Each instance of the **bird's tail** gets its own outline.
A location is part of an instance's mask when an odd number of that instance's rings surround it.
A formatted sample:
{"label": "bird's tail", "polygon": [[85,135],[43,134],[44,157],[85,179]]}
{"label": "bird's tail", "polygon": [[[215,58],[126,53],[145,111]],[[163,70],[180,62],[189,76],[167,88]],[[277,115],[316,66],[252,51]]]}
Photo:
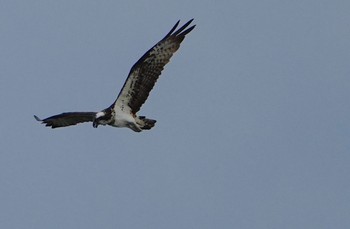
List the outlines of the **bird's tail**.
{"label": "bird's tail", "polygon": [[148,130],[155,126],[156,120],[148,119],[144,116],[138,116],[137,123],[142,130]]}

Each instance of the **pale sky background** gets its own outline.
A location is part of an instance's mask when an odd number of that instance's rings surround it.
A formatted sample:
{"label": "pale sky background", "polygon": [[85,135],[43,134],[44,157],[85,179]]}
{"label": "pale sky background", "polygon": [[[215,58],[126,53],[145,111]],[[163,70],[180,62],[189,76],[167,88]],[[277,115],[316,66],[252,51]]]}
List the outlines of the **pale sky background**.
{"label": "pale sky background", "polygon": [[[232,1],[177,0],[142,1],[14,0],[0,0],[0,103],[1,107],[0,130],[0,229],[115,229],[119,228],[230,229],[349,228],[350,221],[350,0],[240,0]],[[197,26],[186,38],[181,47],[165,70],[140,113],[158,120],[156,128],[136,134],[130,130],[107,127],[92,128],[92,123],[52,130],[35,121],[33,115],[43,118],[66,111],[98,111],[107,107],[114,101],[131,67],[142,55],[168,32],[179,18],[183,23],[192,18]]]}

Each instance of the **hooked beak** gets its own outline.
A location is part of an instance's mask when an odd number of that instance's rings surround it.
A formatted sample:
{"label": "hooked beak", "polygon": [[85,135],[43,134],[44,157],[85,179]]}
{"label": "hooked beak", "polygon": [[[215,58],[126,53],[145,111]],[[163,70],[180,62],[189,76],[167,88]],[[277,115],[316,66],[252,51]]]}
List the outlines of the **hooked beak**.
{"label": "hooked beak", "polygon": [[95,119],[93,122],[93,127],[96,128],[97,128],[99,124],[97,120]]}

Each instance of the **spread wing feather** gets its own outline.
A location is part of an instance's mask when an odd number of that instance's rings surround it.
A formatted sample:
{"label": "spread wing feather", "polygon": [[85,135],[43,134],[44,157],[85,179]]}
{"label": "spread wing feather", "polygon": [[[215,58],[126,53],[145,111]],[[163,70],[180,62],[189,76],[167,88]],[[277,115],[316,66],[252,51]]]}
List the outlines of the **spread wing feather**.
{"label": "spread wing feather", "polygon": [[94,112],[65,112],[67,113],[63,113],[56,115],[52,116],[42,120],[36,116],[34,114],[35,120],[40,121],[47,126],[51,127],[52,128],[64,127],[78,124],[79,123],[88,122],[92,122],[94,118],[96,113]]}
{"label": "spread wing feather", "polygon": [[150,92],[151,91],[165,66],[170,60],[171,56],[180,48],[180,44],[188,33],[194,29],[195,25],[187,28],[193,19],[186,23],[176,31],[175,30],[180,22],[178,21],[166,36],[143,55],[133,66],[130,71],[127,79],[116,100],[111,106],[117,106],[122,110],[127,106],[133,114],[137,113],[148,97]]}

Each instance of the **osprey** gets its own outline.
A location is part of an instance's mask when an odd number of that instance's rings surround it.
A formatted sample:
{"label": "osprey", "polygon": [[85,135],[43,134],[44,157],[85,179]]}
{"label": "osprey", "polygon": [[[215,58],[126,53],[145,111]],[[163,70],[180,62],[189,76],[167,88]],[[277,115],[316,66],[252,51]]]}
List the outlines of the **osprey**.
{"label": "osprey", "polygon": [[85,122],[93,122],[93,127],[96,128],[100,125],[109,125],[115,127],[126,127],[131,129],[136,132],[140,132],[143,130],[149,130],[155,125],[156,120],[146,118],[145,116],[138,116],[137,113],[146,100],[150,92],[154,86],[164,67],[170,60],[172,56],[179,48],[186,35],[194,29],[195,25],[187,28],[193,20],[192,19],[175,31],[180,21],[176,23],[167,35],[149,50],[133,65],[125,82],[117,98],[111,106],[99,112],[67,112],[52,116],[45,119],[41,119],[34,115],[35,119],[52,128],[64,127],[74,125]]}

